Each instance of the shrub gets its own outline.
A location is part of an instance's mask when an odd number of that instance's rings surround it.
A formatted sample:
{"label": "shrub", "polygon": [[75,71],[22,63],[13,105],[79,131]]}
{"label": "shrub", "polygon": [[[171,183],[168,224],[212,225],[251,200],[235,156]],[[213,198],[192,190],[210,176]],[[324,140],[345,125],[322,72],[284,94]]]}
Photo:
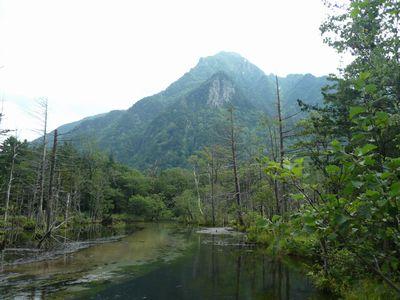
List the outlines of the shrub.
{"label": "shrub", "polygon": [[129,212],[137,216],[140,216],[146,219],[153,220],[160,220],[158,219],[169,217],[170,215],[164,203],[159,195],[145,196],[138,195],[134,195],[129,198]]}

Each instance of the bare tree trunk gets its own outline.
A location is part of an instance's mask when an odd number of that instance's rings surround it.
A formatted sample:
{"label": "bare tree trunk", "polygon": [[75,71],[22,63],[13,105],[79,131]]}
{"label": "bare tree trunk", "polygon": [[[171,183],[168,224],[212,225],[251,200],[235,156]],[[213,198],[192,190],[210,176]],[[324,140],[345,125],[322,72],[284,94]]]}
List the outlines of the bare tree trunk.
{"label": "bare tree trunk", "polygon": [[38,212],[41,220],[43,213],[44,194],[45,176],[46,163],[47,141],[47,124],[48,108],[48,104],[46,99],[42,104],[42,105],[44,109],[44,125],[43,134],[42,155],[41,167],[40,180],[40,195],[39,210]]}
{"label": "bare tree trunk", "polygon": [[65,220],[64,218],[65,223],[64,240],[65,243],[67,239],[67,231],[69,214],[70,200],[70,193],[67,193],[66,205],[65,216]]}
{"label": "bare tree trunk", "polygon": [[202,210],[201,203],[201,199],[199,189],[199,184],[195,168],[195,166],[193,166],[193,170],[194,178],[196,189],[198,201],[198,205],[199,213],[200,211],[201,215],[205,215],[204,214]]}
{"label": "bare tree trunk", "polygon": [[[277,145],[276,134],[275,130],[272,130],[272,125],[271,125],[267,123],[268,133],[270,141],[270,153],[271,157],[274,162],[277,162],[278,153],[277,152]],[[280,215],[280,201],[279,192],[278,181],[275,179],[273,179],[271,184],[273,185],[275,200],[275,205],[276,213]]]}
{"label": "bare tree trunk", "polygon": [[229,109],[230,115],[230,139],[232,155],[233,171],[234,174],[235,192],[237,208],[237,215],[238,223],[243,226],[244,224],[242,216],[241,205],[241,197],[239,179],[237,169],[236,145],[234,130],[233,108],[232,107]]}
{"label": "bare tree trunk", "polygon": [[[280,90],[279,89],[278,77],[276,75],[276,82],[277,102],[278,116],[279,136],[279,145],[280,159],[280,163],[281,169],[283,166],[284,154],[285,154],[284,150],[283,123],[281,108]],[[286,212],[287,208],[286,198],[285,191],[285,185],[283,182],[281,185],[281,199],[282,213]]]}
{"label": "bare tree trunk", "polygon": [[63,210],[60,210],[60,199],[61,181],[61,173],[59,170],[58,173],[55,169],[55,173],[54,177],[57,177],[57,182],[55,188],[54,194],[53,209],[53,214],[57,215],[58,211],[62,212],[61,211]]}
{"label": "bare tree trunk", "polygon": [[46,230],[49,230],[50,227],[52,222],[53,194],[54,168],[55,170],[56,157],[57,143],[58,133],[57,128],[54,132],[53,146],[52,151],[50,168],[49,187],[49,191],[46,209]]}
{"label": "bare tree trunk", "polygon": [[13,148],[12,158],[11,165],[9,179],[7,187],[6,199],[5,208],[4,219],[4,223],[8,222],[7,221],[8,216],[9,204],[10,200],[12,183],[14,179],[14,173],[15,161],[17,154],[17,145],[15,144],[14,143]]}
{"label": "bare tree trunk", "polygon": [[211,175],[210,173],[211,178],[210,182],[211,186],[211,196],[212,214],[212,225],[215,226],[215,211],[214,186],[214,145],[211,150]]}
{"label": "bare tree trunk", "polygon": [[36,203],[37,205],[37,200],[39,189],[41,173],[41,163],[39,163],[37,167],[36,175],[36,179],[35,184],[33,190],[33,196],[32,200],[29,204],[29,217],[31,218],[35,213],[35,208],[37,208]]}

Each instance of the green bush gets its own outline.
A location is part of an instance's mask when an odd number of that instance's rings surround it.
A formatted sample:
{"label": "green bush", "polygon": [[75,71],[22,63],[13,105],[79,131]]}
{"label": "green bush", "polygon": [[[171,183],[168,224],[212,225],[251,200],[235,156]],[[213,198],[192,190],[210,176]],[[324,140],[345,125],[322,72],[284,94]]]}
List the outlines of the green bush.
{"label": "green bush", "polygon": [[263,218],[263,217],[256,213],[249,213],[244,216],[244,222],[248,228],[246,229],[248,240],[251,242],[260,244],[264,244],[266,245],[270,243],[272,239],[270,232],[270,227],[271,222],[267,219]]}
{"label": "green bush", "polygon": [[143,217],[144,219],[151,220],[159,220],[163,218],[167,218],[171,216],[170,212],[167,209],[164,203],[159,195],[145,196],[138,195],[134,195],[130,197],[128,202],[129,206],[129,212],[134,215]]}
{"label": "green bush", "polygon": [[349,289],[343,292],[344,298],[347,300],[373,300],[390,299],[394,299],[398,298],[394,291],[386,285],[382,283],[375,281],[371,279],[365,279],[357,282]]}
{"label": "green bush", "polygon": [[317,263],[312,266],[312,270],[308,273],[313,280],[315,285],[320,289],[325,290],[329,290],[337,294],[342,294],[344,291],[349,289],[354,283],[354,279],[359,277],[364,271],[353,254],[343,248],[342,250],[334,250],[328,253],[328,268],[326,272],[322,267],[322,263]]}
{"label": "green bush", "polygon": [[199,209],[197,197],[192,190],[184,190],[182,193],[174,198],[175,205],[174,212],[175,216],[178,216],[182,222],[191,223],[199,223],[203,220]]}
{"label": "green bush", "polygon": [[23,229],[27,231],[31,231],[35,230],[36,225],[36,221],[33,219],[29,219],[27,218],[23,225]]}

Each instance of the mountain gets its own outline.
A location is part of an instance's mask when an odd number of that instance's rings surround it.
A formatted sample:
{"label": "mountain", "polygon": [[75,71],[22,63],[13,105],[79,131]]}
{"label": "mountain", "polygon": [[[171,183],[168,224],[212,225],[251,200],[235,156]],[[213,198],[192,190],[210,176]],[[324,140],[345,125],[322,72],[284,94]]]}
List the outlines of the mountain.
{"label": "mountain", "polygon": [[[68,138],[80,147],[89,142],[95,144],[99,149],[112,154],[116,160],[139,168],[145,168],[155,164],[161,167],[185,166],[187,158],[198,150],[212,142],[214,129],[225,119],[227,106],[233,105],[242,125],[251,130],[257,127],[260,114],[275,115],[276,88],[274,75],[268,75],[237,53],[221,52],[213,56],[201,58],[197,65],[162,92],[142,99],[125,111],[113,111],[64,125],[59,128]],[[320,90],[327,82],[326,77],[316,77],[310,74],[297,74],[279,78],[283,107],[283,111],[289,114],[297,110],[297,98],[312,104],[321,102],[322,98]]]}

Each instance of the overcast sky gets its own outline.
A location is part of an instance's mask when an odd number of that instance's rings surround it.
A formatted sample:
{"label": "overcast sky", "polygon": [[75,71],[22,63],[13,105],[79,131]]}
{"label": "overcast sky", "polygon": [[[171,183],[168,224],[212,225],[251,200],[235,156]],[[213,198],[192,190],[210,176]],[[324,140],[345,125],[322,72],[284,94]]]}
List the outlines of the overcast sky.
{"label": "overcast sky", "polygon": [[147,0],[143,1],[127,0],[0,0],[0,95],[4,100],[4,111],[6,118],[0,126],[17,129],[19,137],[31,139],[37,135],[30,129],[39,127],[38,122],[28,114],[34,109],[34,98],[47,97],[50,105],[49,119],[50,129],[81,118],[115,109],[125,109],[141,98],[158,92],[164,89],[196,64],[200,57],[212,55],[222,50],[237,52],[258,66],[267,73],[282,75],[293,73],[309,73],[320,75],[336,72],[341,63],[334,51],[322,43],[319,26],[327,14],[321,0],[241,0]]}

